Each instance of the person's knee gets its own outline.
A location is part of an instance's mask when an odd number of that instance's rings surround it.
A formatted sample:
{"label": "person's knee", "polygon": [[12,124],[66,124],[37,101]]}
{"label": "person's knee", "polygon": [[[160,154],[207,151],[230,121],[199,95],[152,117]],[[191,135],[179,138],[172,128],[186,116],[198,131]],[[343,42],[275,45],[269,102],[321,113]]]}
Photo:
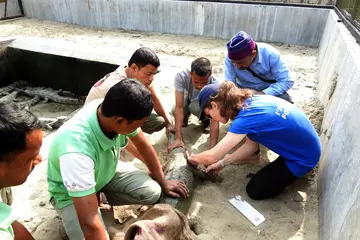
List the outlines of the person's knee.
{"label": "person's knee", "polygon": [[157,132],[162,130],[165,126],[165,122],[164,118],[159,116],[159,117],[156,118],[156,120],[154,120],[154,123],[153,132]]}
{"label": "person's knee", "polygon": [[259,200],[259,194],[257,190],[252,187],[253,186],[249,183],[246,187],[246,191],[249,197],[254,200]]}
{"label": "person's knee", "polygon": [[149,117],[148,121],[145,122],[142,126],[142,131],[148,134],[151,134],[155,132],[161,131],[165,126],[165,122],[164,118],[163,118],[159,116],[152,118],[153,117]]}
{"label": "person's knee", "polygon": [[70,205],[62,209],[57,210],[62,220],[63,226],[67,235],[69,239],[83,239],[83,232],[80,225],[76,212],[74,205]]}
{"label": "person's knee", "polygon": [[147,183],[145,194],[142,196],[141,201],[144,204],[153,204],[157,202],[160,198],[162,191],[161,187],[157,182],[152,180]]}
{"label": "person's knee", "polygon": [[191,113],[197,117],[199,117],[200,113],[200,106],[198,102],[199,101],[195,101],[193,102],[189,105],[189,109]]}
{"label": "person's knee", "polygon": [[246,187],[246,191],[249,197],[254,200],[262,200],[267,198],[264,193],[265,193],[266,190],[260,185],[255,182],[257,181],[250,180]]}

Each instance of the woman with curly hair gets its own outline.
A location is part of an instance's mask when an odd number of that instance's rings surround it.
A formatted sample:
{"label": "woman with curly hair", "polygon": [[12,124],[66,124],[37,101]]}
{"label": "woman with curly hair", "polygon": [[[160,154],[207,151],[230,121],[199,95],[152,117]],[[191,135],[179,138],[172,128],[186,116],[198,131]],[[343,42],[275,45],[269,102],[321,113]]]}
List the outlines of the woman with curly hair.
{"label": "woman with curly hair", "polygon": [[[306,115],[294,105],[282,99],[267,95],[252,95],[251,91],[237,88],[233,82],[227,81],[220,84],[211,84],[204,87],[198,95],[201,112],[213,120],[224,124],[231,120],[233,121],[225,137],[212,149],[190,156],[189,161],[194,164],[203,164],[208,166],[206,170],[218,172],[228,164],[241,164],[258,150],[258,144],[262,144],[279,155],[277,159],[258,171],[251,179],[246,188],[247,193],[252,199],[259,200],[274,197],[281,193],[284,189],[298,178],[304,175],[316,166],[320,158],[321,152],[321,145],[319,137]],[[231,154],[224,157],[224,155],[237,145],[243,138],[247,138],[245,144]]]}

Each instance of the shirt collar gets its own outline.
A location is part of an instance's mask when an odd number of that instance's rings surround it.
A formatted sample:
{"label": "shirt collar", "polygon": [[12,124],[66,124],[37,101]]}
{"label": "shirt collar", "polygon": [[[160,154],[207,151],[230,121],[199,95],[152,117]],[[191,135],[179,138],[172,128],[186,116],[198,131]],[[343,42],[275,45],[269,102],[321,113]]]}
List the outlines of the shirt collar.
{"label": "shirt collar", "polygon": [[261,53],[262,54],[261,50],[258,45],[257,43],[256,45],[256,50],[257,52],[256,57],[253,63],[251,64],[261,64],[262,62],[262,57]]}
{"label": "shirt collar", "polygon": [[11,225],[18,217],[16,212],[8,205],[1,201],[0,204],[0,210],[1,214],[0,219],[0,228],[5,228],[5,230],[9,230],[12,236],[13,235],[13,230],[11,226]]}
{"label": "shirt collar", "polygon": [[92,112],[91,113],[88,120],[91,127],[94,133],[95,137],[104,151],[106,151],[116,145],[116,141],[118,134],[115,135],[113,139],[108,138],[104,133],[101,128],[98,119],[97,114],[97,110],[101,103],[102,103],[103,99],[99,100],[101,101],[94,101],[88,105],[92,104],[91,109],[88,109]]}

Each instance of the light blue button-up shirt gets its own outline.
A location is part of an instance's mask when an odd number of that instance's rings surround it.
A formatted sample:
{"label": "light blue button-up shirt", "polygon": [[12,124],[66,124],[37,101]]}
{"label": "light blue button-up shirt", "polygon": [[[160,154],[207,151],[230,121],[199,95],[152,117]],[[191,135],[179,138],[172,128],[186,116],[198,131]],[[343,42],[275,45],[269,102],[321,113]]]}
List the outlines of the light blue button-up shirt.
{"label": "light blue button-up shirt", "polygon": [[251,72],[247,70],[241,70],[236,67],[226,55],[225,62],[225,80],[229,80],[235,83],[239,87],[244,88],[248,88],[253,89],[257,91],[263,91],[265,94],[270,95],[277,96],[282,94],[291,88],[294,84],[289,75],[289,71],[287,67],[281,58],[279,52],[273,47],[267,44],[263,43],[257,43],[257,55],[254,61],[250,66],[251,69],[260,76],[268,80],[276,80],[276,83],[269,83],[265,82],[258,78],[253,76]]}

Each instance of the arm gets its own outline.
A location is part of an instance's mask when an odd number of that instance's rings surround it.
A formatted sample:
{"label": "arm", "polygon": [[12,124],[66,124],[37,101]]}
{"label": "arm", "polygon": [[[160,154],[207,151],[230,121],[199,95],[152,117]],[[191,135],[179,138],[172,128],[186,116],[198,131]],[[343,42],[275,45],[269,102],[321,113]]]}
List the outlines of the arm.
{"label": "arm", "polygon": [[175,91],[176,102],[175,109],[175,138],[173,141],[169,141],[168,150],[168,152],[170,152],[174,149],[180,147],[186,148],[185,144],[182,139],[182,126],[184,118],[184,112],[183,108],[184,100],[184,93],[179,91]]}
{"label": "arm", "polygon": [[144,160],[142,156],[138,151],[134,144],[131,140],[131,139],[128,138],[128,143],[125,149],[129,152],[136,158],[142,161],[143,163],[144,161]]}
{"label": "arm", "polygon": [[240,163],[248,157],[255,153],[258,149],[258,143],[255,142],[251,140],[247,137],[246,139],[246,143],[241,146],[241,147],[231,154],[227,156],[223,159],[224,166],[232,164],[235,164]]}
{"label": "arm", "polygon": [[214,163],[220,159],[228,152],[240,142],[246,135],[244,134],[237,134],[229,132],[228,132],[222,140],[213,148],[207,151],[205,151],[199,154],[192,155],[188,160],[194,164],[198,164],[209,165],[213,163]]}
{"label": "arm", "polygon": [[84,197],[74,197],[72,198],[81,228],[83,232],[84,236],[86,240],[108,240],[107,235],[98,214],[98,201],[95,193]]}
{"label": "arm", "polygon": [[175,127],[176,131],[175,135],[175,139],[182,140],[182,126],[184,118],[184,112],[183,108],[184,102],[184,92],[176,91],[175,92]]}
{"label": "arm", "polygon": [[[34,240],[34,239],[31,235],[29,231],[20,223],[18,221],[14,221],[11,225],[13,229],[15,238],[13,239],[16,240]],[[2,238],[1,233],[0,235],[1,239],[7,239],[9,238]],[[10,237],[9,239],[10,240]]]}
{"label": "arm", "polygon": [[60,170],[64,185],[72,198],[79,222],[86,240],[106,240],[107,237],[105,229],[98,215],[98,202],[95,188],[96,184],[95,179],[95,163],[89,156],[77,153],[69,153],[61,156],[59,160],[60,162]]}
{"label": "arm", "polygon": [[227,156],[223,159],[216,162],[207,167],[206,172],[210,173],[208,172],[214,171],[215,173],[219,173],[226,165],[235,164],[239,164],[258,150],[258,143],[251,141],[247,136],[246,141],[247,142],[243,145],[233,153]]}
{"label": "arm", "polygon": [[228,80],[233,82],[236,83],[236,76],[235,67],[229,58],[226,56],[224,63],[224,68],[225,80]]}
{"label": "arm", "polygon": [[149,170],[153,175],[155,179],[160,185],[161,186],[163,186],[165,180],[161,165],[156,153],[155,150],[151,144],[146,138],[143,132],[140,130],[138,134],[135,136],[130,138],[139,153],[143,158],[143,163],[147,166]]}
{"label": "arm", "polygon": [[218,142],[219,134],[219,124],[220,126],[219,122],[212,120],[210,122],[210,144],[209,149],[213,148]]}
{"label": "arm", "polygon": [[166,112],[159,98],[158,97],[154,87],[151,87],[150,89],[150,93],[151,92],[154,105],[154,109],[156,113],[160,116],[164,118],[166,127],[170,126],[171,124],[170,120],[167,113]]}
{"label": "arm", "polygon": [[273,73],[274,77],[277,82],[272,84],[267,88],[263,90],[264,93],[268,95],[278,96],[289,90],[294,84],[294,81],[292,81],[289,75],[289,71],[287,67],[281,58],[279,53],[272,53],[269,60],[270,68],[271,72]]}

